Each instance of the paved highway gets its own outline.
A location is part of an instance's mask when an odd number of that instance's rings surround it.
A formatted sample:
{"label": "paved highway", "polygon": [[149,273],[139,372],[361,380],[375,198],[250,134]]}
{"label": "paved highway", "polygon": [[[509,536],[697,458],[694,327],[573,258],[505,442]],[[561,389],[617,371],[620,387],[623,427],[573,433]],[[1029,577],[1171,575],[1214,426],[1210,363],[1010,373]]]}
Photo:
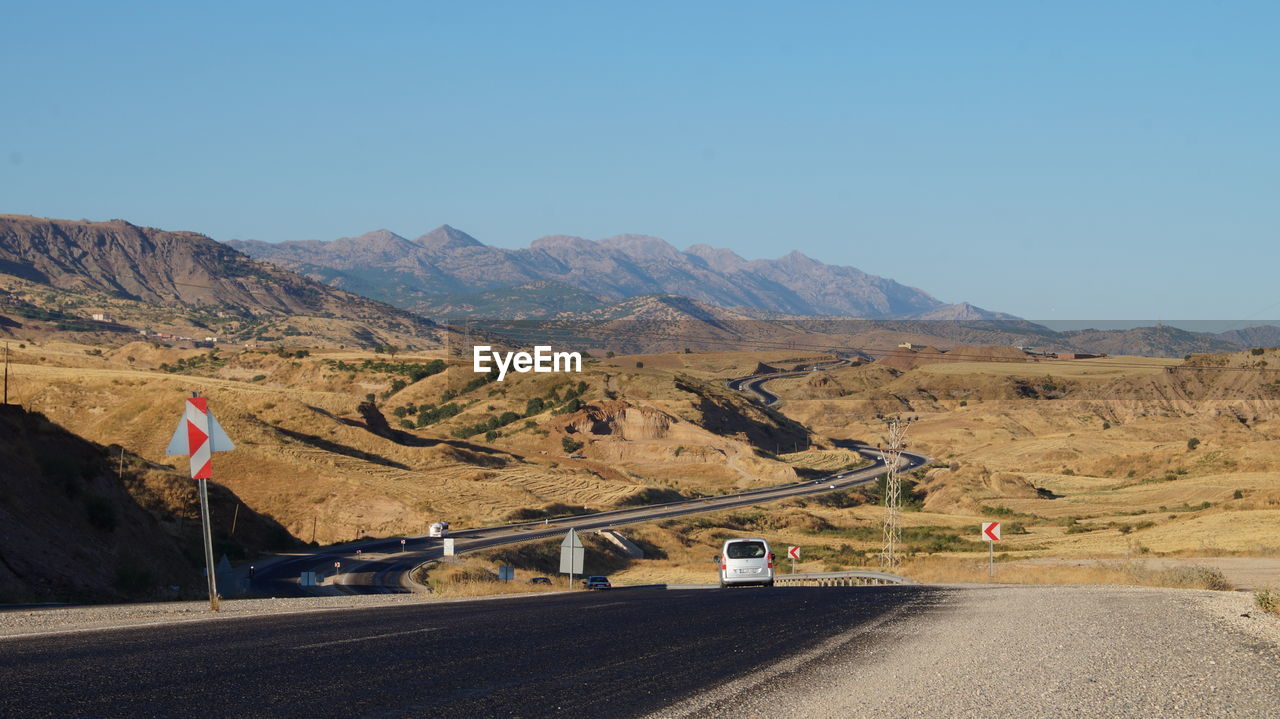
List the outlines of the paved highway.
{"label": "paved highway", "polygon": [[[563,536],[569,528],[585,530],[622,526],[673,517],[716,511],[794,497],[826,493],[867,483],[883,473],[883,462],[877,455],[871,465],[814,481],[799,482],[736,494],[559,519],[548,523],[528,523],[453,532],[457,554],[507,544]],[[339,572],[338,581],[345,591],[360,593],[410,591],[405,574],[421,563],[442,556],[441,540],[423,537],[407,538],[406,551],[400,552],[400,538],[372,540],[287,558],[263,567],[257,572],[252,586],[255,592],[272,596],[294,596],[311,593],[296,584],[301,571],[319,571],[329,575]],[[926,456],[903,454],[907,470],[929,462]],[[334,592],[334,587],[321,587],[320,592]],[[867,449],[865,453],[872,457],[875,451]],[[342,563],[340,568],[334,569],[334,562]],[[360,559],[355,554],[356,548],[361,550]]]}
{"label": "paved highway", "polygon": [[[412,569],[426,561],[443,556],[441,540],[419,536],[406,538],[405,551],[401,551],[400,538],[372,540],[327,548],[318,552],[284,558],[261,567],[255,575],[251,588],[256,593],[271,596],[294,596],[342,592],[357,593],[405,592],[413,589],[406,576]],[[559,519],[546,523],[525,523],[452,532],[456,553],[465,553],[501,545],[563,536],[569,528],[587,530],[622,526],[668,518],[723,510],[783,499],[825,493],[869,483],[883,472],[884,462],[873,448],[849,445],[873,460],[871,465],[816,480],[809,480],[734,494]],[[760,386],[769,380],[801,373],[785,373],[735,379],[729,383],[731,388],[753,392],[768,405],[778,399]],[[303,571],[317,571],[330,578],[328,585],[315,588],[299,587],[298,578]],[[904,472],[926,464],[930,459],[922,455],[903,453]]]}
{"label": "paved highway", "polygon": [[485,717],[582,716],[631,717],[657,710],[705,690],[747,677],[782,658],[798,655],[843,633],[927,611],[946,591],[915,586],[851,589],[627,590],[312,613],[0,640],[1,716],[28,717],[272,716]]}
{"label": "paved highway", "polygon": [[[766,405],[772,406],[779,402],[779,398],[774,394],[763,388],[764,383],[776,379],[791,377],[807,376],[812,370],[788,371],[759,375],[755,375],[729,380],[727,384],[730,389],[753,394]],[[847,364],[846,359],[830,362],[820,363],[812,366],[817,367],[831,368]]]}

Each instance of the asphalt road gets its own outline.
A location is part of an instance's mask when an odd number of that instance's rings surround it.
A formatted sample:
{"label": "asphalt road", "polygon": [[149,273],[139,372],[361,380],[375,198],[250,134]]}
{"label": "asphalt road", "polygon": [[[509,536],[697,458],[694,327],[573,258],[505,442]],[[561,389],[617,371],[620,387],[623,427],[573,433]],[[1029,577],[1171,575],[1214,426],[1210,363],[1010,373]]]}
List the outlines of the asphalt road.
{"label": "asphalt road", "polygon": [[804,655],[836,636],[889,621],[904,621],[938,603],[948,591],[917,586],[706,590],[629,590],[537,596],[493,601],[442,603],[240,619],[0,640],[1,717],[295,716],[448,717],[639,716],[759,672],[782,658]]}
{"label": "asphalt road", "polygon": [[[877,456],[872,465],[818,480],[788,484],[744,493],[559,519],[548,524],[532,523],[454,532],[455,550],[459,554],[506,544],[563,536],[569,528],[584,530],[615,527],[673,517],[716,511],[793,497],[820,494],[868,483],[883,472],[883,462]],[[412,537],[407,539],[406,551],[400,552],[399,538],[374,540],[287,558],[262,568],[255,576],[252,587],[255,592],[270,596],[296,596],[309,593],[296,582],[302,571],[320,571],[330,575],[338,572],[337,580],[347,591],[355,593],[378,593],[407,591],[403,583],[405,574],[420,563],[443,556],[439,538]],[[929,458],[904,453],[907,470],[923,465]],[[319,588],[321,592],[334,592],[331,586]]]}

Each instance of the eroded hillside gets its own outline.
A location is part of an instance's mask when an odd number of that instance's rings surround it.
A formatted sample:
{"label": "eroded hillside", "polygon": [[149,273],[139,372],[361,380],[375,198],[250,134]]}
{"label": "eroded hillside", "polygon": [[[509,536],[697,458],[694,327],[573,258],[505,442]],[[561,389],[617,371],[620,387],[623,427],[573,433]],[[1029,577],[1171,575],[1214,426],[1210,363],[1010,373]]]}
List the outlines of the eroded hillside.
{"label": "eroded hillside", "polygon": [[303,541],[332,542],[360,537],[423,533],[430,522],[447,518],[459,527],[629,504],[676,496],[714,493],[795,480],[819,467],[857,464],[855,454],[835,448],[786,417],[692,373],[588,363],[581,375],[514,374],[502,383],[438,355],[413,356],[281,348],[269,350],[177,350],[139,342],[108,348],[53,342],[14,347],[15,399],[97,443],[120,445],[155,465],[178,465],[163,453],[186,396],[199,391],[237,444],[236,451],[215,456],[214,479]]}

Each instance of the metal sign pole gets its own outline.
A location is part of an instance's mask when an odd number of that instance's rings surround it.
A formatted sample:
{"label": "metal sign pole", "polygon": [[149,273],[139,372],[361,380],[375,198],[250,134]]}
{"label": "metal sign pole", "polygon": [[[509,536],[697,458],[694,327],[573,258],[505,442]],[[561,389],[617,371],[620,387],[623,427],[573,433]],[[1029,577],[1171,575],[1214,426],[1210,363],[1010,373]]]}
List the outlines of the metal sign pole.
{"label": "metal sign pole", "polygon": [[988,541],[989,549],[989,579],[994,579],[994,541]]}
{"label": "metal sign pole", "polygon": [[190,475],[197,483],[201,512],[202,532],[206,563],[206,571],[211,611],[218,612],[219,603],[212,545],[212,536],[207,481],[212,476],[211,463],[212,452],[233,451],[234,445],[208,410],[207,403],[197,392],[193,392],[191,398],[187,400],[183,415],[166,451],[168,456],[188,454],[190,461]]}
{"label": "metal sign pole", "polygon": [[207,479],[198,479],[198,490],[200,502],[202,519],[203,538],[210,605],[211,611],[219,612],[219,606],[215,570],[214,566],[207,485]]}

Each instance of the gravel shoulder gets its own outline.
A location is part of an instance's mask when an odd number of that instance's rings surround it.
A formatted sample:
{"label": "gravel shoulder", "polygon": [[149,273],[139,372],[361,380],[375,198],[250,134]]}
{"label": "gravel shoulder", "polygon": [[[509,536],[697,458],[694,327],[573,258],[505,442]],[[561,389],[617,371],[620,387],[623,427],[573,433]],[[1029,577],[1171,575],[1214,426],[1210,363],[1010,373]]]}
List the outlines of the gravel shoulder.
{"label": "gravel shoulder", "polygon": [[994,717],[1280,717],[1280,620],[1255,610],[1249,594],[1148,588],[995,585],[955,587],[909,615],[852,630],[786,660],[754,677],[712,690],[653,715],[657,717],[795,718]]}
{"label": "gravel shoulder", "polygon": [[523,597],[547,596],[556,592],[523,593],[478,597],[432,597],[420,594],[352,595],[325,597],[221,600],[219,613],[210,612],[208,601],[36,608],[17,608],[0,611],[0,639],[48,634],[79,632],[191,622],[228,621],[249,617],[360,609],[415,604],[516,599]]}

